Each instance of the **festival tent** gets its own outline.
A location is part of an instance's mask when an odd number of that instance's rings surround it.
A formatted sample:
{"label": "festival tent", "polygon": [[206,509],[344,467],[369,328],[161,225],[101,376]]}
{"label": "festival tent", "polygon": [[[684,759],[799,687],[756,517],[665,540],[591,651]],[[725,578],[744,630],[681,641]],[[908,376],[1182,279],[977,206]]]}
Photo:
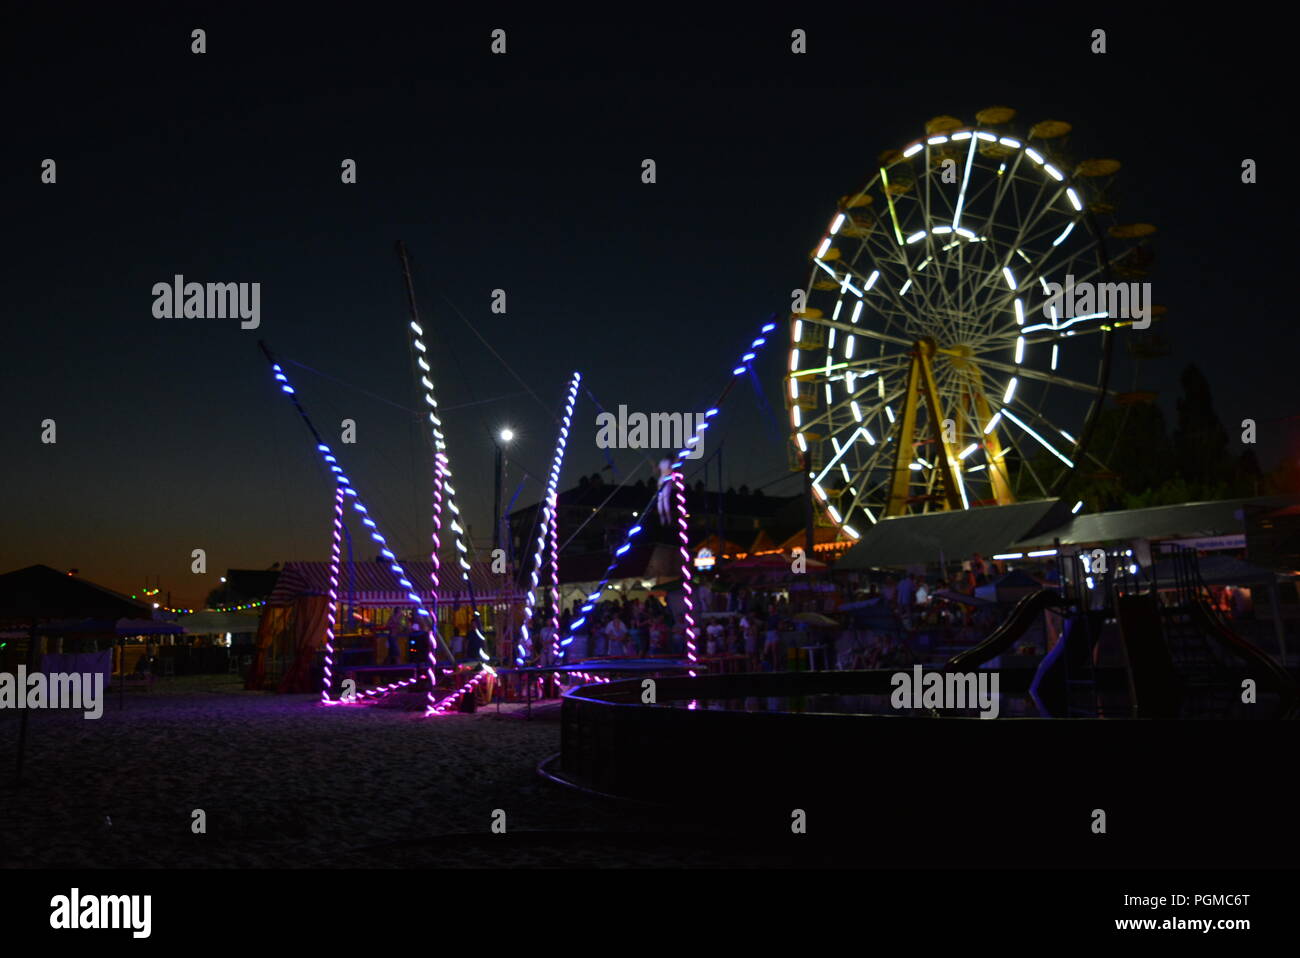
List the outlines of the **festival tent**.
{"label": "festival tent", "polygon": [[[747,558],[730,562],[720,569],[719,575],[724,578],[746,581],[782,581],[795,575],[792,568],[793,558],[782,554],[752,555]],[[817,572],[827,568],[826,563],[811,557],[804,557],[807,572]]]}
{"label": "festival tent", "polygon": [[16,624],[74,618],[103,618],[116,619],[125,616],[149,616],[150,609],[148,605],[88,581],[43,565],[33,565],[0,576],[0,620]]}
{"label": "festival tent", "polygon": [[22,638],[4,644],[0,664],[10,672],[20,660],[34,668],[39,644],[28,637],[35,633],[59,633],[65,628],[96,619],[95,631],[108,636],[116,635],[116,621],[123,617],[149,617],[152,610],[148,605],[88,581],[43,565],[33,565],[0,576],[0,624],[22,631]]}
{"label": "festival tent", "polygon": [[[152,614],[149,606],[121,594],[44,565],[33,565],[0,576],[0,622],[9,626],[26,627],[30,633],[25,648],[7,643],[5,669],[12,672],[16,662],[24,659],[29,668],[34,667],[38,646],[36,633],[41,624],[61,619],[100,618],[115,621],[121,617],[146,616]],[[23,709],[18,740],[17,779],[21,779],[30,710]]]}
{"label": "festival tent", "polygon": [[[310,691],[309,671],[315,656],[324,648],[328,618],[331,573],[330,563],[321,561],[295,561],[285,563],[259,621],[254,658],[247,676],[246,688],[263,689],[275,662],[284,664],[284,671],[275,686],[279,691]],[[524,603],[523,594],[505,574],[492,573],[490,563],[475,563],[471,569],[472,594],[456,565],[445,562],[439,566],[438,610],[439,626],[448,637],[453,630],[467,631],[472,616],[471,601],[476,604],[485,628],[497,625],[499,633],[511,634],[518,626],[517,611]],[[336,632],[341,632],[349,610],[411,609],[415,606],[387,562],[359,562],[340,566],[337,576]],[[402,566],[427,608],[432,605],[432,560],[403,560]]]}

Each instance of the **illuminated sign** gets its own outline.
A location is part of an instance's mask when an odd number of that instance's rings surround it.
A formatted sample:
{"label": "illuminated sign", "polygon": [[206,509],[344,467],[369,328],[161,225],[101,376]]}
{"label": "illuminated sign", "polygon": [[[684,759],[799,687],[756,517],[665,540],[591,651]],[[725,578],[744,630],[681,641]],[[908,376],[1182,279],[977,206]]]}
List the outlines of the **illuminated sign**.
{"label": "illuminated sign", "polygon": [[701,548],[698,552],[694,560],[694,565],[697,570],[705,570],[713,568],[717,562],[711,551],[706,548]]}
{"label": "illuminated sign", "polygon": [[1246,548],[1246,538],[1244,533],[1220,536],[1171,540],[1176,544],[1199,551],[1237,550]]}

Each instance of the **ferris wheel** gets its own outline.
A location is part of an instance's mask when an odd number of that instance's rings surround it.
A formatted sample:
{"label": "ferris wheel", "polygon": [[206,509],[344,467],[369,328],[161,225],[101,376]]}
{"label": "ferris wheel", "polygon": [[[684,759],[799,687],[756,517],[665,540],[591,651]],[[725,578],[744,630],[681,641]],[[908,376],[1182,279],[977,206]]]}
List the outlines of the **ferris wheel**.
{"label": "ferris wheel", "polygon": [[1121,396],[1109,386],[1112,333],[1134,321],[1112,307],[1119,297],[1095,302],[1112,308],[1075,309],[1074,292],[1143,276],[1151,258],[1144,239],[1156,230],[1148,224],[1118,225],[1106,190],[1121,164],[1114,159],[1067,160],[1065,143],[1071,126],[1061,121],[1042,121],[1020,136],[1010,127],[1016,111],[999,106],[979,112],[974,125],[946,115],[929,120],[924,137],[882,155],[865,187],[842,198],[812,254],[811,277],[790,319],[791,352],[786,381],[793,467],[805,471],[826,518],[852,540],[881,518],[1047,498],[1058,494],[1077,468],[1106,469],[1087,449],[1090,430],[1106,398]]}

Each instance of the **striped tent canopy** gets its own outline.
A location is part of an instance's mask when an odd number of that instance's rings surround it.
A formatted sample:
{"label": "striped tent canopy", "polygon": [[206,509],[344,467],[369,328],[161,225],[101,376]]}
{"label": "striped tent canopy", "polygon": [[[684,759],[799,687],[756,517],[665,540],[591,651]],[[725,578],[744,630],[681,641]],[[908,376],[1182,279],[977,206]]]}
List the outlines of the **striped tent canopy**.
{"label": "striped tent canopy", "polygon": [[[412,605],[406,592],[387,562],[365,561],[351,567],[345,562],[339,569],[339,593],[341,600],[347,602],[350,576],[355,589],[354,604],[359,607],[387,607]],[[328,595],[330,563],[322,561],[286,562],[267,604],[274,606],[286,606],[302,595]],[[522,594],[504,574],[493,574],[489,563],[476,563],[471,572],[475,599],[480,602],[522,602]],[[444,562],[440,569],[439,602],[468,601],[471,596],[455,562]],[[427,560],[403,560],[401,564],[425,601],[431,598],[432,561]]]}

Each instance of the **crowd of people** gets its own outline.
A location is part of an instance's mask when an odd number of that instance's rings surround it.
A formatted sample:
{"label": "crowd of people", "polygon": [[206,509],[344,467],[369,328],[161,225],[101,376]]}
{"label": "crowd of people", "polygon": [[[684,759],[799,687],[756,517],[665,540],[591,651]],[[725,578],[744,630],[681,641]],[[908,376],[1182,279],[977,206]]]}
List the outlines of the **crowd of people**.
{"label": "crowd of people", "polygon": [[[790,601],[783,595],[743,590],[738,591],[701,596],[695,614],[697,632],[696,653],[699,658],[744,657],[751,668],[781,668],[785,653],[781,636],[806,628],[794,620]],[[567,654],[571,658],[642,658],[686,656],[687,649],[685,621],[653,594],[644,598],[601,601],[575,633]],[[535,616],[524,655],[530,665],[551,665],[554,633],[546,615],[540,610]],[[567,636],[577,611],[569,606],[560,615],[560,635]]]}

